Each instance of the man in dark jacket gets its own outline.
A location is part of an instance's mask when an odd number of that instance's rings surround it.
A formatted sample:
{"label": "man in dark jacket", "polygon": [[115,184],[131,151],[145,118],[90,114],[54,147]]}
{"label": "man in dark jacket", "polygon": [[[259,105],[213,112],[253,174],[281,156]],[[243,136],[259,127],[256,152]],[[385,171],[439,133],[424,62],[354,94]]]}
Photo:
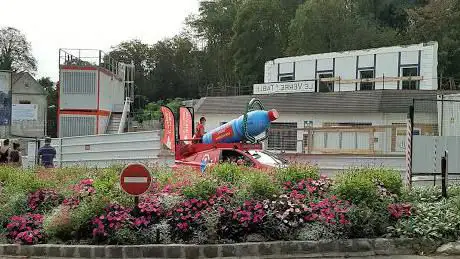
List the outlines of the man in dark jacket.
{"label": "man in dark jacket", "polygon": [[50,145],[51,143],[51,138],[47,137],[45,139],[45,145],[39,149],[38,155],[42,166],[44,166],[46,168],[53,168],[54,166],[54,159],[56,155],[56,151],[55,148]]}

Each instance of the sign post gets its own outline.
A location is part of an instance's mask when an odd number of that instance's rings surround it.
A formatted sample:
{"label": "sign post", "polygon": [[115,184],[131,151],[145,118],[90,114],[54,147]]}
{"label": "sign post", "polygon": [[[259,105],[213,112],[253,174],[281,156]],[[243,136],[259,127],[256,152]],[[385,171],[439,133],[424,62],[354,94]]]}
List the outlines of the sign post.
{"label": "sign post", "polygon": [[120,185],[123,190],[130,195],[134,196],[135,207],[136,209],[139,202],[139,196],[143,194],[149,190],[152,180],[149,170],[142,164],[130,164],[124,168],[121,174],[120,179]]}

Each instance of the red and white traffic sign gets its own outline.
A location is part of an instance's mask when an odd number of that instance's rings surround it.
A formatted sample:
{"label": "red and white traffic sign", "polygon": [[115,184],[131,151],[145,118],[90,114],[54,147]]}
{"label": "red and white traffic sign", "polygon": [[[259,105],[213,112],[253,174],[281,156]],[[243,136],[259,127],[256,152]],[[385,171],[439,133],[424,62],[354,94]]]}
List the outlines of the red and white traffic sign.
{"label": "red and white traffic sign", "polygon": [[130,164],[124,168],[121,174],[120,179],[120,184],[123,190],[127,193],[131,195],[138,196],[143,194],[149,189],[151,184],[152,178],[148,169],[144,165],[140,164]]}

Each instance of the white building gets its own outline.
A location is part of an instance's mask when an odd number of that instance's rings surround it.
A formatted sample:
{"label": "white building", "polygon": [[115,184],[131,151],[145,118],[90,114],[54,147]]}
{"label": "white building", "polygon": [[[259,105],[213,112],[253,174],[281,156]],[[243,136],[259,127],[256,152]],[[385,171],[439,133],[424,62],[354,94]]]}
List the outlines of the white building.
{"label": "white building", "polygon": [[[438,62],[437,58],[438,44],[434,42],[414,45],[387,47],[383,48],[280,58],[265,63],[265,83],[254,85],[253,96],[205,97],[194,103],[196,122],[202,115],[207,118],[206,130],[211,130],[243,114],[250,99],[254,97],[260,99],[267,109],[277,109],[281,117],[272,124],[268,140],[263,144],[269,150],[311,154],[341,153],[348,154],[403,154],[405,146],[407,114],[415,99],[436,99],[438,94],[437,71]],[[427,135],[438,135],[438,116],[436,102],[427,102],[422,105],[415,105],[416,119],[414,134]]]}
{"label": "white building", "polygon": [[386,47],[382,48],[301,56],[280,58],[266,62],[265,69],[264,84],[254,84],[254,94],[290,93],[295,92],[334,92],[368,90],[385,90],[389,89],[398,90],[437,90],[438,42],[430,42],[415,45]]}
{"label": "white building", "polygon": [[27,72],[12,73],[12,110],[11,135],[21,137],[43,137],[46,135],[47,117],[47,94],[42,86]]}
{"label": "white building", "polygon": [[[210,131],[218,126],[242,115],[245,111],[247,103],[253,98],[259,98],[267,109],[277,109],[280,114],[280,118],[272,124],[270,135],[265,147],[270,150],[312,154],[335,153],[360,154],[381,154],[402,153],[404,149],[407,115],[413,99],[436,99],[438,91],[388,90],[378,90],[362,92],[308,93],[218,97],[206,97],[201,99],[194,105],[196,122],[202,116],[206,116],[206,131]],[[437,121],[436,102],[432,102],[428,105],[416,107],[416,123],[415,128],[418,133],[424,135],[430,135],[437,134]]]}

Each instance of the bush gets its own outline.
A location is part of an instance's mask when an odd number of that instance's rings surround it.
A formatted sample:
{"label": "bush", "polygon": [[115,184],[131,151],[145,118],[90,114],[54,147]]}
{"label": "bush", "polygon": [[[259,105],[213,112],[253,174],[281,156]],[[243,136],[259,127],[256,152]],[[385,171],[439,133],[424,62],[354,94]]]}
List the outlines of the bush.
{"label": "bush", "polygon": [[67,241],[73,239],[71,234],[74,228],[74,227],[71,223],[71,219],[72,207],[66,205],[62,205],[57,208],[53,210],[53,212],[45,217],[43,225],[44,232],[50,239],[57,240]]}
{"label": "bush", "polygon": [[201,199],[205,200],[209,198],[216,193],[217,188],[218,184],[217,180],[210,178],[205,178],[193,185],[185,187],[182,191],[183,195],[187,198],[191,199],[192,198]]}
{"label": "bush", "polygon": [[263,224],[267,213],[262,202],[254,201],[246,201],[243,205],[239,207],[234,210],[220,210],[219,234],[223,238],[230,238],[237,241],[241,241],[245,239],[248,235],[261,231],[261,227]]}
{"label": "bush", "polygon": [[[443,199],[442,195],[441,186],[413,186],[410,191],[405,189],[401,196],[401,200],[414,203],[419,203],[428,202],[430,203],[437,202]],[[448,187],[448,194],[449,198],[455,198],[460,196],[460,185],[452,185]]]}
{"label": "bush", "polygon": [[395,237],[414,238],[426,238],[431,240],[446,241],[452,241],[457,240],[460,236],[460,215],[456,206],[451,201],[443,200],[435,203],[420,203],[415,205],[415,212],[413,216],[400,220],[395,226],[391,226],[388,228],[389,236]]}
{"label": "bush", "polygon": [[287,182],[284,185],[284,190],[286,194],[293,198],[300,200],[313,200],[318,198],[323,199],[328,195],[332,182],[330,179],[324,176],[317,180],[310,179],[298,181],[297,183]]}
{"label": "bush", "polygon": [[0,227],[6,227],[7,224],[10,218],[15,215],[21,215],[26,213],[28,209],[27,202],[27,195],[24,193],[18,193],[11,195],[8,200],[4,203],[0,205]]}
{"label": "bush", "polygon": [[380,237],[386,233],[388,228],[391,224],[387,209],[384,203],[379,204],[381,205],[374,204],[374,206],[370,207],[364,204],[353,206],[348,214],[349,219],[351,223],[348,232],[348,237],[353,238],[369,238]]}
{"label": "bush", "polygon": [[326,224],[319,222],[315,222],[317,223],[312,223],[302,228],[298,231],[297,239],[301,241],[309,241],[332,240],[336,240],[342,238],[344,234],[343,234],[342,230],[338,228],[334,225]]}
{"label": "bush", "polygon": [[145,197],[141,200],[137,206],[139,215],[134,219],[133,224],[135,228],[140,229],[146,228],[153,224],[158,223],[161,218],[163,211],[159,198],[152,196],[154,197]]}
{"label": "bush", "polygon": [[193,237],[194,233],[198,232],[203,231],[203,210],[207,208],[209,202],[195,199],[191,199],[181,203],[181,204],[168,213],[168,217],[170,218],[170,223],[172,231],[172,236],[174,240],[181,241],[185,241],[189,240]]}
{"label": "bush", "polygon": [[29,194],[28,199],[28,207],[31,212],[41,213],[45,213],[55,208],[62,202],[63,198],[63,197],[53,190],[41,190],[43,189],[35,191]]}
{"label": "bush", "polygon": [[210,174],[217,179],[223,184],[228,183],[234,184],[241,180],[241,179],[244,174],[244,170],[248,169],[237,165],[229,163],[223,163],[212,167],[210,171]]}
{"label": "bush", "polygon": [[279,195],[282,191],[281,186],[275,181],[271,178],[271,176],[264,172],[258,171],[248,171],[240,180],[237,184],[237,186],[239,189],[237,193],[241,200],[250,200],[252,199],[257,200],[257,199],[261,200],[273,197],[275,195]]}
{"label": "bush", "polygon": [[287,182],[296,183],[302,180],[306,180],[311,179],[316,180],[320,178],[319,168],[315,166],[299,164],[294,164],[296,165],[290,165],[289,167],[277,170],[277,178],[280,183],[285,183]]}
{"label": "bush", "polygon": [[127,206],[133,206],[133,199],[122,190],[119,185],[121,168],[113,166],[109,168],[104,169],[96,176],[94,178],[92,185],[95,191],[99,194],[110,199],[110,201],[114,203],[118,203]]}
{"label": "bush", "polygon": [[29,245],[36,244],[44,241],[44,237],[42,227],[43,219],[43,215],[39,214],[34,214],[28,213],[21,216],[13,216],[10,220],[10,222],[7,226],[7,230],[8,232],[7,237],[15,242]]}
{"label": "bush", "polygon": [[43,189],[55,187],[58,184],[54,182],[48,182],[38,178],[34,172],[26,170],[22,170],[17,168],[2,167],[1,174],[1,180],[3,183],[1,198],[3,200],[9,198],[9,196],[19,193],[25,193],[34,192],[39,189]]}
{"label": "bush", "polygon": [[103,213],[104,209],[109,202],[106,198],[98,196],[93,197],[84,199],[80,203],[75,209],[73,209],[70,217],[70,221],[77,238],[88,238],[92,236],[91,223],[92,218],[96,215],[100,215]]}
{"label": "bush", "polygon": [[[357,205],[362,203],[370,205],[381,199],[382,193],[386,193],[388,191],[392,194],[398,195],[401,194],[402,180],[399,172],[392,170],[381,168],[365,168],[363,169],[353,169],[345,172],[338,176],[335,185],[335,192],[340,198],[352,201],[352,203]],[[382,185],[386,190],[380,190]]]}
{"label": "bush", "polygon": [[126,228],[132,226],[133,218],[130,214],[131,210],[123,207],[117,204],[111,204],[105,208],[105,211],[102,215],[94,217],[91,222],[92,222],[92,237],[98,240],[102,240],[106,239],[110,236],[117,232],[121,229]]}
{"label": "bush", "polygon": [[108,238],[108,242],[109,244],[118,245],[133,245],[146,244],[146,241],[144,237],[141,232],[135,230],[129,227],[122,227],[116,231],[111,235]]}

